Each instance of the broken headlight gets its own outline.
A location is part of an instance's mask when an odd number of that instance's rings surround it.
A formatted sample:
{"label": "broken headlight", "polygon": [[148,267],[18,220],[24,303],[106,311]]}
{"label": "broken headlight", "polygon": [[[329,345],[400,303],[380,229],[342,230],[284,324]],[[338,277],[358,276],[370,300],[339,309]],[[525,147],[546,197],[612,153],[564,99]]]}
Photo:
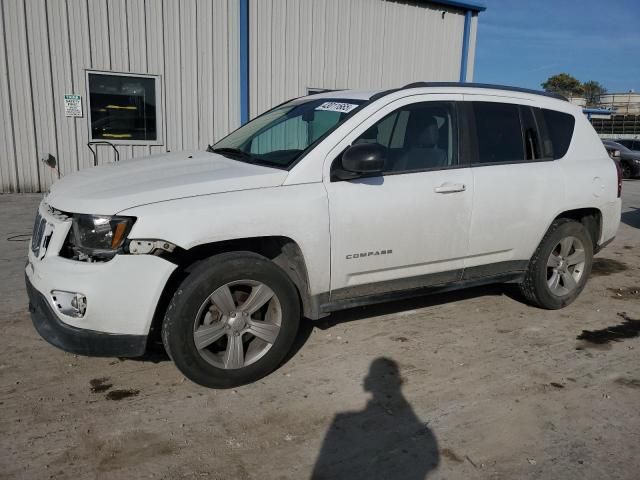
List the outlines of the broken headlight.
{"label": "broken headlight", "polygon": [[89,215],[85,214],[74,214],[72,218],[72,227],[67,240],[70,248],[79,259],[83,260],[87,257],[100,260],[109,260],[120,250],[135,221],[135,217]]}

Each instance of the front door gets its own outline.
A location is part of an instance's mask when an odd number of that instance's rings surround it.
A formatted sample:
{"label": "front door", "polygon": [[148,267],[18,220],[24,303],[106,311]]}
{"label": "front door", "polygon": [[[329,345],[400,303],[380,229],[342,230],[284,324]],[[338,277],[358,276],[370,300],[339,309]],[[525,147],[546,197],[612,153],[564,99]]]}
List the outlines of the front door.
{"label": "front door", "polygon": [[468,237],[472,204],[472,174],[459,153],[456,103],[461,97],[457,95],[421,95],[401,99],[386,106],[357,128],[332,150],[328,159],[333,170],[340,166],[340,155],[349,145],[365,142],[375,142],[387,148],[387,160],[384,173],[380,176],[343,181],[331,180],[330,171],[326,172],[325,179],[329,201],[331,240],[331,301],[452,282],[460,279],[469,241]]}

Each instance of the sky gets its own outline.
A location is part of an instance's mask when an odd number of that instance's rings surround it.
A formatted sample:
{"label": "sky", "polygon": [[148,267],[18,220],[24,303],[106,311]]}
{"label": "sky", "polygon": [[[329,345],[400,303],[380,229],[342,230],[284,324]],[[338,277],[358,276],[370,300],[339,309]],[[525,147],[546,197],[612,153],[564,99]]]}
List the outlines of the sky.
{"label": "sky", "polygon": [[540,84],[550,76],[559,73],[569,73],[581,81],[595,80],[601,83],[610,92],[626,92],[632,89],[640,93],[640,0],[484,0],[487,10],[479,14],[479,20],[474,77],[475,82],[518,86],[528,88],[541,89]]}

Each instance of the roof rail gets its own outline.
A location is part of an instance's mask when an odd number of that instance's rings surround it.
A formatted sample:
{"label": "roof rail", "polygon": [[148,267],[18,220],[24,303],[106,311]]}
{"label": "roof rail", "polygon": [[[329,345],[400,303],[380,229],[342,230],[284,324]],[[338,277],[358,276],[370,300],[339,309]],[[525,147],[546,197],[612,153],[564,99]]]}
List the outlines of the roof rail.
{"label": "roof rail", "polygon": [[456,82],[416,82],[405,85],[402,89],[429,87],[462,87],[488,89],[492,89],[509,91],[525,93],[549,97],[561,100],[568,101],[566,97],[557,93],[536,90],[510,86],[497,85],[480,83]]}

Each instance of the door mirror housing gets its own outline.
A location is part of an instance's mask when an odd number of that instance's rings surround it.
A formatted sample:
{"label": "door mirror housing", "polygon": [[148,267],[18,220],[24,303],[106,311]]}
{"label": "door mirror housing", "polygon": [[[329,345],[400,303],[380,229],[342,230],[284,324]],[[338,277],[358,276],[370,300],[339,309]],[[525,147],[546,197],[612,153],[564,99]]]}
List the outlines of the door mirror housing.
{"label": "door mirror housing", "polygon": [[387,149],[376,143],[364,143],[350,146],[342,155],[342,168],[348,172],[354,173],[360,175],[368,175],[383,172],[387,156]]}
{"label": "door mirror housing", "polygon": [[613,153],[613,157],[615,158],[619,158],[621,155],[620,150],[614,150]]}

